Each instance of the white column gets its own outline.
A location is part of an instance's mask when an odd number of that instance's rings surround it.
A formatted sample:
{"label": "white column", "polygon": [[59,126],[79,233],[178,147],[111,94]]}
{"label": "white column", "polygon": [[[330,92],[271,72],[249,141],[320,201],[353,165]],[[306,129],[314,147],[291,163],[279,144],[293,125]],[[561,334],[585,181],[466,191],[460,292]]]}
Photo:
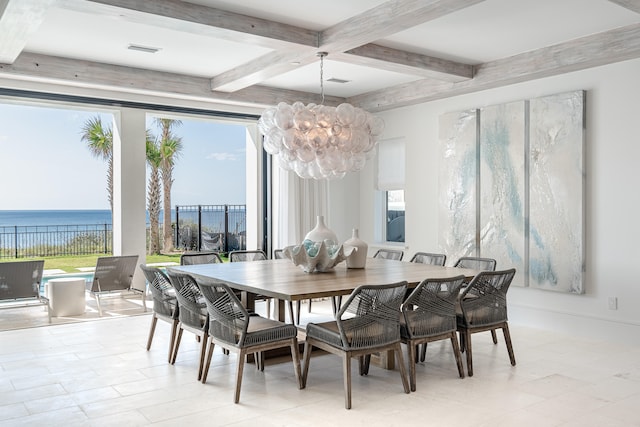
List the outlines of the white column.
{"label": "white column", "polygon": [[[114,177],[113,212],[113,249],[114,255],[139,255],[138,265],[145,263],[146,251],[146,113],[142,110],[122,108],[119,113],[114,115],[113,138]],[[145,279],[138,267],[134,276],[133,286],[138,289],[145,290]]]}

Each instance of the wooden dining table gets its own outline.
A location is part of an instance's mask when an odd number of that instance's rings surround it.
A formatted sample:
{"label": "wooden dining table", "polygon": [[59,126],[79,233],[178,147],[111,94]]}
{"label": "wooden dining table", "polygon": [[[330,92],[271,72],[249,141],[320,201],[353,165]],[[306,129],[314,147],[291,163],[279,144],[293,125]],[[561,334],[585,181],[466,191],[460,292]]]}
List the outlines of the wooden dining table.
{"label": "wooden dining table", "polygon": [[[285,321],[285,302],[349,295],[354,289],[361,285],[376,285],[407,281],[409,289],[415,287],[423,280],[429,278],[445,278],[464,275],[469,282],[479,271],[471,269],[439,266],[375,258],[368,258],[364,269],[348,269],[345,262],[340,264],[330,271],[307,273],[288,259],[280,259],[245,262],[221,263],[169,267],[170,270],[190,274],[197,280],[208,282],[221,282],[242,293],[242,302],[248,310],[255,310],[254,301],[257,295],[274,298],[276,302],[275,315],[278,320]],[[384,353],[373,358],[371,362],[387,369],[393,369],[395,365],[393,353]]]}

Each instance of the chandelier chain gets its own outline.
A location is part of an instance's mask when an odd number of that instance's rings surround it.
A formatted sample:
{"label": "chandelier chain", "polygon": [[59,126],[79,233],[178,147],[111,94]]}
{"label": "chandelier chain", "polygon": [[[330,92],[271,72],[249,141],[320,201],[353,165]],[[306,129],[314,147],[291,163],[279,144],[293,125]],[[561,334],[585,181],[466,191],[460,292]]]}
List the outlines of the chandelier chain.
{"label": "chandelier chain", "polygon": [[321,103],[323,106],[325,101],[324,88],[323,67],[324,63],[324,56],[326,56],[326,53],[322,52],[320,54],[319,52],[320,60],[320,79],[321,97],[322,100]]}

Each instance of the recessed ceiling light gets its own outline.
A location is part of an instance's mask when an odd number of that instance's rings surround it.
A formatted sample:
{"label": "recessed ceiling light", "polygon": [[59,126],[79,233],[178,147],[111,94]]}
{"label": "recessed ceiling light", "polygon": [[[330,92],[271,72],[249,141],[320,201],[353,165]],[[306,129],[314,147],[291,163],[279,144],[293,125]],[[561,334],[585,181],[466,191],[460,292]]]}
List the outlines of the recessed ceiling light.
{"label": "recessed ceiling light", "polygon": [[147,46],[131,44],[129,44],[127,49],[131,50],[149,53],[155,53],[162,49],[159,48],[151,47]]}
{"label": "recessed ceiling light", "polygon": [[350,80],[348,80],[337,78],[330,78],[326,80],[327,82],[338,83],[342,84],[350,82]]}

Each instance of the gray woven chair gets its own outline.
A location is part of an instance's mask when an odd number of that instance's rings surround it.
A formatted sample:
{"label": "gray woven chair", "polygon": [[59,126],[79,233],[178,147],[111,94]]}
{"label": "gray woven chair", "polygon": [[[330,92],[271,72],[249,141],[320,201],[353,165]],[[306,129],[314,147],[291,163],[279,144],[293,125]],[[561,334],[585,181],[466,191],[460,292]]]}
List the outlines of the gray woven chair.
{"label": "gray woven chair", "polygon": [[[483,271],[495,271],[496,267],[496,260],[491,258],[467,257],[460,257],[457,261],[453,267],[466,268],[473,269]],[[491,330],[491,334],[493,343],[497,345],[497,336],[495,330]]]}
{"label": "gray woven chair", "polygon": [[210,321],[209,326],[208,351],[202,379],[203,384],[207,379],[208,371],[215,345],[217,344],[237,353],[236,384],[234,398],[235,403],[239,402],[244,366],[246,355],[253,353],[263,354],[266,350],[289,347],[291,352],[295,375],[298,383],[298,388],[303,388],[301,379],[299,354],[297,336],[297,329],[294,325],[284,323],[248,313],[232,290],[227,285],[220,283],[208,283],[200,282],[199,286],[205,299]]}
{"label": "gray woven chair", "polygon": [[440,254],[421,252],[416,252],[410,261],[410,262],[434,265],[444,266],[446,261],[446,254]]}
{"label": "gray woven chair", "polygon": [[456,332],[456,304],[461,286],[465,280],[465,276],[461,275],[452,278],[436,279],[426,279],[417,286],[405,301],[402,307],[401,332],[402,341],[407,344],[409,359],[409,374],[411,391],[416,391],[416,354],[420,345],[425,350],[428,342],[450,339],[460,378],[464,378],[464,372]]}
{"label": "gray woven chair", "polygon": [[496,267],[496,260],[491,258],[469,257],[460,257],[456,262],[453,267],[466,268],[473,269],[483,271],[495,271]]}
{"label": "gray woven chair", "polygon": [[407,287],[407,281],[387,285],[361,286],[354,290],[337,314],[335,321],[317,324],[309,323],[306,328],[306,338],[304,350],[303,387],[306,384],[312,348],[317,347],[330,353],[341,356],[343,361],[345,404],[346,409],[351,409],[351,358],[358,357],[360,361],[360,372],[363,376],[368,370],[364,365],[365,356],[381,351],[394,350],[399,366],[401,378],[405,393],[410,393],[402,354],[400,336],[400,309]]}
{"label": "gray woven chair", "polygon": [[143,264],[140,267],[144,274],[151,292],[153,301],[153,314],[146,349],[150,350],[158,319],[159,319],[171,324],[171,333],[169,347],[168,360],[171,364],[178,324],[178,307],[175,290],[169,279],[163,271],[155,267],[147,266]]}
{"label": "gray woven chair", "polygon": [[404,253],[403,251],[399,250],[384,249],[380,249],[374,254],[373,258],[380,258],[392,260],[396,260],[401,261],[403,257]]}
{"label": "gray woven chair", "polygon": [[214,252],[186,252],[181,255],[180,260],[180,264],[183,265],[209,264],[214,263],[221,263],[223,262],[218,253]]}
{"label": "gray woven chair", "polygon": [[515,269],[491,272],[484,271],[475,276],[473,280],[465,287],[460,296],[460,307],[461,311],[457,316],[457,329],[460,334],[461,351],[466,352],[468,376],[473,376],[471,335],[480,332],[502,329],[512,367],[516,364],[508,326],[506,294],[515,274]]}
{"label": "gray woven chair", "polygon": [[99,315],[102,316],[101,297],[105,295],[113,293],[132,292],[141,294],[144,308],[146,312],[146,305],[145,292],[132,287],[132,283],[133,277],[137,263],[138,255],[131,255],[127,256],[118,256],[100,257],[97,260],[93,281],[88,285],[88,290],[96,299]]}
{"label": "gray woven chair", "polygon": [[182,336],[183,331],[186,330],[194,334],[201,341],[200,357],[198,371],[198,380],[202,379],[202,374],[209,328],[208,315],[204,298],[194,278],[187,274],[168,271],[167,274],[172,284],[176,290],[176,296],[179,306],[177,333],[175,341],[174,351],[171,360],[171,364],[175,364]]}

